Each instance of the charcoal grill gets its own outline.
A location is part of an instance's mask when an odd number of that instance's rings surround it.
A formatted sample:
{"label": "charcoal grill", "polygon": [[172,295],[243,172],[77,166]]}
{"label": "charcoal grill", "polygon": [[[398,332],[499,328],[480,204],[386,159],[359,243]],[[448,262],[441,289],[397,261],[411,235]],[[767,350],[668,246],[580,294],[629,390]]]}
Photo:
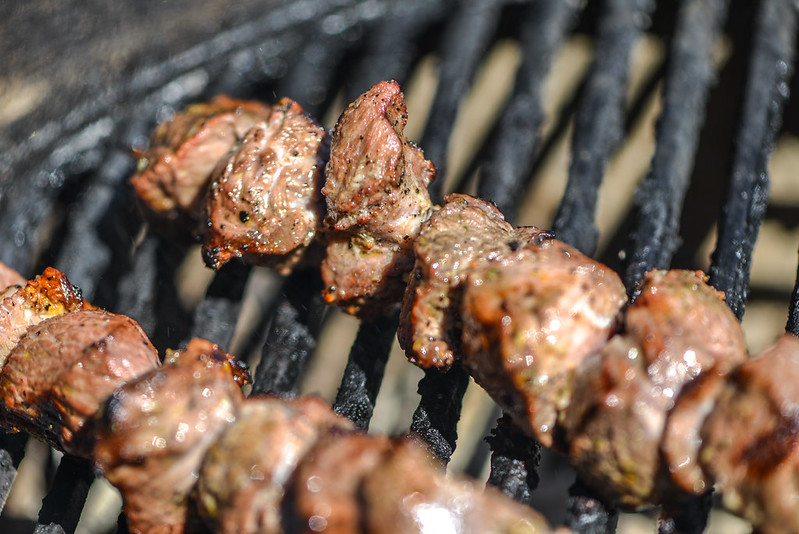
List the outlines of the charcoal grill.
{"label": "charcoal grill", "polygon": [[[144,144],[151,127],[187,103],[220,93],[271,100],[288,94],[317,117],[334,116],[350,101],[380,79],[397,79],[415,99],[424,65],[435,64],[429,110],[419,143],[441,172],[431,191],[438,202],[449,189],[475,193],[495,201],[509,219],[552,227],[559,237],[606,262],[622,273],[631,296],[646,270],[655,267],[705,267],[740,319],[748,298],[789,308],[787,329],[799,335],[799,291],[749,285],[753,250],[763,218],[796,227],[796,206],[767,205],[770,155],[780,134],[797,134],[790,93],[797,6],[792,0],[731,1],[577,0],[247,0],[232,6],[224,2],[37,2],[1,6],[7,79],[0,79],[0,223],[0,260],[31,276],[47,264],[63,269],[94,303],[137,319],[162,350],[197,334],[229,347],[254,274],[248,266],[228,265],[215,275],[202,299],[188,308],[172,282],[190,250],[145,231],[125,180],[135,165],[128,149]],[[314,357],[326,322],[317,273],[298,271],[284,279],[262,304],[241,350],[258,354],[253,391],[293,395]],[[369,427],[394,336],[396,315],[360,324],[333,406],[363,428]],[[661,101],[652,162],[644,169],[629,207],[620,207],[619,224],[600,231],[595,221],[603,179],[651,101]],[[457,366],[446,374],[428,373],[419,381],[417,406],[410,426],[445,463],[453,453],[468,376]],[[454,126],[467,124],[465,99],[476,88],[479,69],[503,42],[520,51],[507,97],[477,137],[476,149],[455,166]],[[516,433],[503,418],[494,426],[492,417],[490,482],[521,502],[530,503],[538,482],[539,446]],[[36,532],[74,532],[94,475],[87,462],[64,456],[54,473],[40,510]],[[566,138],[571,142],[569,173],[554,218],[539,220],[525,209],[520,192],[541,189],[549,160]],[[618,513],[597,500],[578,480],[570,489],[564,522],[579,532],[614,532]],[[573,41],[590,42],[590,68],[579,74],[556,111],[544,112],[547,86],[559,77],[556,60]],[[713,500],[708,495],[682,511],[661,511],[659,532],[702,532]],[[0,450],[0,506],[4,505],[24,452],[25,437],[4,434]],[[665,54],[631,91],[634,55],[644,41],[659,43]],[[698,265],[696,258],[715,225],[718,229],[710,266]],[[476,475],[487,451],[479,446],[467,470]],[[620,194],[608,183],[604,195]]]}

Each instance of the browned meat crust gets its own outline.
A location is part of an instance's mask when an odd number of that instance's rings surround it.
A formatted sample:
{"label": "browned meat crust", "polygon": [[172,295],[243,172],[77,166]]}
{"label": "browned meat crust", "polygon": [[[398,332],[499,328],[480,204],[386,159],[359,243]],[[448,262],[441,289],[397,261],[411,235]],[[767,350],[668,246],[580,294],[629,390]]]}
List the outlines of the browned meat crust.
{"label": "browned meat crust", "polygon": [[225,427],[234,420],[239,404],[245,399],[235,378],[240,376],[240,367],[229,356],[207,341],[194,339],[185,351],[173,353],[165,360],[164,367],[152,370],[116,390],[106,404],[98,425],[94,457],[104,476],[122,492],[125,512],[131,532],[158,534],[173,534],[185,532],[190,495],[196,484],[200,466],[206,451]]}
{"label": "browned meat crust", "polygon": [[157,353],[137,323],[127,317],[96,310],[81,310],[47,319],[29,329],[10,353],[0,378],[0,389],[4,406],[2,415],[4,427],[12,426],[29,433],[61,450],[86,457],[92,449],[94,434],[92,419],[99,407],[116,388],[160,364]]}
{"label": "browned meat crust", "polygon": [[421,150],[406,139],[403,132],[407,119],[404,97],[397,82],[381,82],[362,95],[346,109],[339,119],[334,131],[323,193],[327,199],[326,233],[324,238],[329,248],[322,266],[322,275],[327,288],[325,295],[327,302],[336,304],[353,314],[383,313],[401,298],[407,275],[413,265],[412,246],[421,224],[431,215],[433,207],[426,188],[435,175],[433,164],[425,159]]}
{"label": "browned meat crust", "polygon": [[756,358],[739,366],[725,383],[715,407],[704,422],[701,432],[702,446],[699,458],[702,467],[716,482],[726,508],[752,522],[757,532],[766,534],[799,532],[799,411],[799,339],[787,333],[773,346]]}
{"label": "browned meat crust", "polygon": [[548,239],[550,234],[531,227],[513,228],[494,205],[484,200],[461,194],[453,194],[446,197],[446,204],[424,224],[414,244],[416,263],[403,299],[398,339],[410,361],[422,367],[448,367],[455,360],[460,344],[460,310],[461,290],[468,275],[478,264],[498,262],[505,255],[523,247],[532,246]]}
{"label": "browned meat crust", "polygon": [[307,116],[297,102],[283,98],[272,110],[266,119],[249,130],[240,145],[214,176],[205,202],[206,224],[203,254],[208,266],[217,269],[232,258],[242,257],[251,263],[273,266],[284,274],[288,272],[314,237],[324,209],[320,192],[322,171],[326,154],[326,135],[324,129]]}
{"label": "browned meat crust", "polygon": [[[566,415],[570,457],[578,472],[609,498],[631,507],[682,498],[681,491],[702,491],[704,477],[697,473],[697,457],[675,458],[680,452],[695,449],[696,428],[692,431],[675,426],[667,433],[667,420],[676,404],[681,402],[680,392],[686,384],[709,373],[721,376],[746,359],[745,345],[738,321],[721,298],[722,294],[707,286],[703,273],[677,270],[648,272],[640,297],[628,310],[625,319],[626,335],[613,338],[600,355],[578,370],[574,390],[578,391]],[[674,462],[678,463],[677,484],[673,483],[667,469]],[[679,419],[694,424],[699,421],[678,410]],[[697,390],[688,395],[701,402],[704,395]]]}
{"label": "browned meat crust", "polygon": [[554,437],[561,432],[556,427],[558,419],[580,389],[572,390],[573,375],[587,359],[601,350],[616,327],[617,317],[626,299],[624,286],[615,272],[559,241],[552,239],[538,239],[524,244],[524,248],[515,252],[507,252],[493,261],[483,261],[469,270],[460,311],[463,318],[463,362],[477,382],[491,394],[504,409],[513,416],[515,422],[546,446],[565,447]]}
{"label": "browned meat crust", "polygon": [[293,401],[265,398],[254,398],[244,403],[236,415],[236,423],[227,427],[208,451],[202,465],[197,491],[199,512],[216,533],[224,534],[257,534],[261,532],[280,532],[282,523],[281,507],[286,485],[297,464],[313,444],[333,429],[350,430],[352,426],[349,421],[333,413],[320,398],[306,398]]}
{"label": "browned meat crust", "polygon": [[209,102],[195,104],[178,113],[170,120],[159,125],[152,134],[149,148],[139,156],[138,171],[131,179],[131,183],[140,199],[148,216],[163,231],[177,237],[195,232],[200,219],[201,204],[213,170],[251,127],[268,116],[271,107],[258,102],[238,100],[221,95]]}
{"label": "browned meat crust", "polygon": [[17,344],[22,335],[31,327],[48,318],[84,309],[94,308],[82,299],[80,290],[69,282],[65,275],[55,269],[48,267],[43,274],[28,282],[23,287],[11,286],[0,294],[0,369],[4,365],[9,353]]}

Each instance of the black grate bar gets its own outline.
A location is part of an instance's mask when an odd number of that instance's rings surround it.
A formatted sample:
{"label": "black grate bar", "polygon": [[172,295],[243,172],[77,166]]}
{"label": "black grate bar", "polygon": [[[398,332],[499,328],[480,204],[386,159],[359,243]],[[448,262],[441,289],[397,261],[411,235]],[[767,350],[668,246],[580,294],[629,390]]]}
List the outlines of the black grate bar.
{"label": "black grate bar", "polygon": [[570,487],[566,520],[566,526],[579,534],[608,534],[616,531],[618,520],[618,512],[616,508],[607,507],[601,500],[596,497],[594,492],[578,478],[576,482]]}
{"label": "black grate bar", "polygon": [[797,267],[797,272],[796,281],[792,293],[789,307],[788,318],[786,326],[786,331],[794,335],[799,336],[799,267]]}
{"label": "black grate bar", "polygon": [[654,8],[654,2],[650,0],[606,0],[604,10],[599,21],[595,48],[596,54],[583,93],[576,116],[571,151],[572,157],[566,189],[553,225],[556,236],[587,254],[593,254],[596,248],[599,235],[595,220],[598,191],[610,158],[623,134],[626,90],[631,52],[651,20],[650,16]]}
{"label": "black grate bar", "polygon": [[532,496],[539,483],[538,469],[540,462],[541,444],[523,433],[511,423],[511,419],[507,414],[503,414],[491,434],[486,439],[492,452],[491,459],[491,471],[487,482],[518,502],[528,505],[532,505]]}
{"label": "black grate bar", "polygon": [[120,278],[118,285],[118,294],[117,307],[127,315],[137,321],[148,336],[152,338],[156,327],[157,307],[157,263],[156,259],[158,244],[158,238],[153,235],[148,235],[135,247],[131,260],[131,269]]}
{"label": "black grate bar", "polygon": [[485,53],[496,30],[500,12],[508,0],[460,0],[451,20],[447,25],[439,53],[438,85],[420,145],[424,148],[426,158],[434,162],[437,168],[437,178],[428,187],[433,203],[442,203],[449,141],[453,130],[460,105],[468,91],[478,65]]}
{"label": "black grate bar", "polygon": [[700,127],[704,119],[706,102],[711,84],[715,79],[713,52],[726,16],[728,0],[686,0],[680,8],[673,42],[671,46],[663,97],[663,112],[658,121],[655,152],[650,172],[636,191],[635,202],[637,213],[631,246],[627,253],[628,262],[625,274],[625,284],[631,294],[638,287],[646,272],[654,268],[668,268],[672,256],[679,243],[678,231],[679,219],[697,147]]}
{"label": "black grate bar", "polygon": [[0,512],[2,512],[11,489],[12,484],[16,476],[19,465],[24,456],[27,439],[27,435],[16,433],[12,433],[0,432]]}
{"label": "black grate bar", "polygon": [[323,318],[325,307],[321,294],[323,285],[319,273],[296,269],[286,280],[281,292],[282,296],[274,315],[262,352],[261,360],[255,370],[252,395],[269,394],[292,396],[297,394],[300,379],[312,354],[317,346],[317,335]]}
{"label": "black grate bar", "polygon": [[542,106],[542,85],[549,72],[553,58],[575,20],[582,3],[562,0],[537,0],[526,7],[520,30],[520,44],[523,56],[521,64],[517,72],[513,93],[502,113],[486,161],[482,162],[477,196],[494,201],[508,220],[515,220],[518,207],[519,196],[531,172],[544,118]]}
{"label": "black grate bar", "polygon": [[230,262],[222,267],[216,274],[209,287],[203,300],[194,311],[193,320],[189,338],[200,337],[208,340],[220,346],[225,350],[229,350],[241,309],[243,296],[251,268],[239,262]]}
{"label": "black grate bar", "polygon": [[456,362],[447,372],[443,373],[437,369],[429,369],[425,371],[425,376],[419,381],[418,392],[421,398],[413,417],[410,430],[418,435],[429,446],[432,451],[444,464],[448,463],[455,449],[457,440],[457,423],[460,418],[463,397],[469,382],[469,376],[460,363]]}
{"label": "black grate bar", "polygon": [[708,523],[709,517],[713,502],[712,495],[712,490],[700,496],[692,497],[685,502],[671,506],[664,507],[658,520],[658,534],[700,534],[705,531]]}
{"label": "black grate bar", "polygon": [[349,357],[333,407],[336,412],[348,418],[360,429],[367,430],[374,411],[375,403],[383,378],[385,367],[392,347],[399,321],[399,311],[390,315],[378,317],[373,320],[362,322],[350,352]]}
{"label": "black grate bar", "polygon": [[85,299],[93,300],[98,284],[102,283],[103,275],[112,260],[113,253],[103,232],[120,180],[132,173],[133,165],[131,156],[119,149],[111,152],[99,169],[86,180],[91,182],[79,195],[78,200],[74,206],[69,206],[70,214],[66,222],[68,228],[54,266],[68,275],[71,282],[81,288]]}
{"label": "black grate bar", "polygon": [[90,460],[64,455],[59,465],[52,487],[45,497],[39,515],[38,524],[34,532],[36,534],[72,534],[77,526],[89,489],[95,477]]}
{"label": "black grate bar", "polygon": [[418,37],[424,30],[444,13],[445,9],[452,0],[414,0],[410,1],[389,3],[389,10],[371,30],[366,37],[364,45],[366,54],[356,69],[350,81],[345,83],[345,102],[351,102],[376,83],[386,79],[393,79],[403,85],[407,79],[418,52],[417,45]]}
{"label": "black grate bar", "polygon": [[789,87],[788,83],[793,70],[793,59],[796,36],[796,3],[790,0],[763,0],[760,7],[747,80],[743,107],[735,145],[729,187],[719,227],[718,241],[710,271],[711,283],[725,293],[727,303],[740,319],[743,315],[747,295],[752,252],[765,211],[769,188],[768,161],[774,146],[776,134],[780,128],[783,103],[788,97]]}

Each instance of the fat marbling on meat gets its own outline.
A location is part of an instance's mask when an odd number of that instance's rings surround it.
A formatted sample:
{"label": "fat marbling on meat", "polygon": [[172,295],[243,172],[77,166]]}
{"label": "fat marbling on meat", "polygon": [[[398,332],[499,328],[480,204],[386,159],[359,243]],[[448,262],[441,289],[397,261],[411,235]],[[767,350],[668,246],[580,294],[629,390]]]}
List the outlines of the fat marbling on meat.
{"label": "fat marbling on meat", "polygon": [[145,211],[161,230],[174,235],[189,235],[194,232],[201,218],[202,202],[213,171],[250,128],[267,117],[271,107],[258,102],[240,100],[221,95],[208,102],[194,104],[176,114],[173,118],[158,125],[151,136],[149,148],[139,154],[137,173],[131,179],[131,183],[142,202]]}
{"label": "fat marbling on meat", "polygon": [[406,139],[403,133],[407,120],[404,97],[397,82],[380,82],[349,105],[339,118],[334,131],[323,193],[327,203],[325,242],[327,247],[326,257],[322,264],[322,276],[326,286],[325,299],[355,314],[384,313],[400,300],[413,262],[413,243],[423,222],[429,218],[434,209],[426,187],[435,177],[435,168],[419,148]]}
{"label": "fat marbling on meat", "polygon": [[532,227],[513,228],[495,206],[487,201],[462,194],[447,195],[445,205],[424,224],[414,244],[415,265],[403,299],[398,339],[410,361],[422,367],[449,367],[459,353],[461,324],[460,307],[462,289],[469,272],[481,263],[491,263],[520,248],[544,241],[550,237],[548,233]]}
{"label": "fat marbling on meat", "polygon": [[109,482],[123,493],[123,508],[131,533],[168,534],[192,532],[189,511],[190,494],[195,488],[201,463],[206,452],[224,428],[235,420],[238,406],[245,400],[239,385],[248,378],[236,360],[208,341],[196,339],[190,342],[185,350],[169,354],[162,367],[149,371],[117,389],[105,404],[97,424],[97,438],[94,450],[95,462]]}
{"label": "fat marbling on meat", "polygon": [[230,259],[240,257],[251,263],[273,266],[285,274],[299,259],[301,255],[314,238],[325,207],[320,193],[324,159],[327,155],[327,138],[324,129],[306,115],[300,105],[285,97],[275,105],[267,118],[250,129],[241,143],[214,175],[205,202],[205,218],[203,255],[208,266],[217,269]]}

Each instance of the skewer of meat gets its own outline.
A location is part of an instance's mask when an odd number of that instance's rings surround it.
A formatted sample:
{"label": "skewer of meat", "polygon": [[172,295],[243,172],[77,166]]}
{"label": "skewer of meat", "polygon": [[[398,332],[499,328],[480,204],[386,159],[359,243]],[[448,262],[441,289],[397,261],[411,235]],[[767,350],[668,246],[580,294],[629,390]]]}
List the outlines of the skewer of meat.
{"label": "skewer of meat", "polygon": [[[797,496],[788,477],[794,461],[797,395],[787,387],[778,387],[779,375],[767,381],[763,369],[794,344],[787,338],[759,358],[749,362],[738,322],[723,302],[723,296],[705,284],[703,273],[684,271],[648,273],[640,298],[628,305],[622,283],[612,271],[536,228],[512,228],[493,205],[464,195],[451,195],[443,208],[427,207],[423,195],[405,199],[392,189],[366,188],[368,202],[359,205],[365,167],[373,165],[382,170],[376,176],[388,175],[407,150],[400,132],[405,116],[395,114],[396,90],[385,82],[368,91],[344,112],[334,133],[328,175],[334,185],[325,186],[333,229],[342,221],[356,223],[345,254],[331,246],[326,265],[348,256],[345,270],[361,275],[350,277],[356,285],[367,279],[370,288],[393,287],[404,275],[379,276],[386,271],[367,254],[382,238],[379,228],[393,226],[384,207],[417,201],[412,235],[415,263],[404,298],[399,338],[411,361],[421,366],[446,368],[458,358],[525,432],[568,454],[580,472],[608,499],[632,507],[659,502],[677,502],[689,493],[702,493],[715,481],[726,495],[725,504],[764,531],[799,531],[797,510],[767,497],[776,487]],[[765,421],[757,438],[741,433],[733,439],[721,437],[722,417],[734,417],[734,390],[744,391]],[[377,302],[390,307],[392,299],[368,300],[328,297],[353,313],[371,310]],[[745,476],[739,468],[710,466],[712,455],[736,454],[733,464],[748,466]],[[386,119],[396,135],[385,142],[402,150],[375,150],[371,140],[386,140]],[[404,167],[423,185],[428,174],[419,163]],[[343,195],[352,212],[336,214],[337,195]],[[774,442],[772,460],[757,451]],[[748,491],[740,489],[750,475],[754,479]],[[793,355],[779,360],[792,363]]]}
{"label": "skewer of meat", "polygon": [[[413,439],[366,436],[317,397],[289,401],[266,397],[245,398],[240,388],[250,377],[241,363],[206,340],[193,339],[184,350],[168,352],[162,365],[138,326],[130,319],[92,308],[60,272],[48,268],[43,275],[23,285],[12,285],[4,291],[0,312],[3,346],[13,344],[0,370],[0,424],[4,429],[27,432],[70,454],[92,458],[101,473],[122,492],[126,517],[132,533],[169,534],[212,531],[229,533],[330,532],[425,532],[434,527],[461,532],[530,533],[551,532],[540,515],[492,490],[484,492],[470,481],[447,478],[429,453]],[[351,457],[351,465],[338,462]],[[20,281],[12,271],[10,280]]]}

